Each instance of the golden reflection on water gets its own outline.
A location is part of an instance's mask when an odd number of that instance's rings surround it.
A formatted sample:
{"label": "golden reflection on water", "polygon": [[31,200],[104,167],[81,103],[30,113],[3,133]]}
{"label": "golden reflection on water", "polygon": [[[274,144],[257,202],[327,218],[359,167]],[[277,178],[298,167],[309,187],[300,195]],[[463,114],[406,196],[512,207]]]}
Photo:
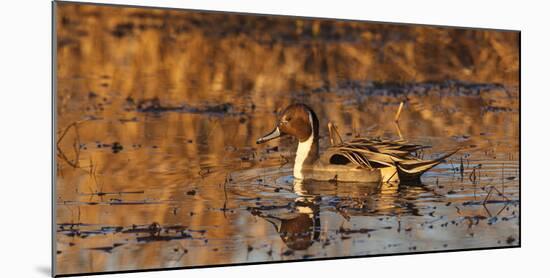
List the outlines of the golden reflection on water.
{"label": "golden reflection on water", "polygon": [[[57,3],[57,109],[58,149],[56,194],[57,274],[235,263],[517,245],[519,241],[519,146],[518,33],[314,20],[279,17],[262,17]],[[259,147],[253,142],[274,124],[278,111],[293,102],[305,102],[312,106],[321,120],[321,147],[328,146],[326,124],[332,120],[347,138],[359,135],[396,137],[396,132],[391,122],[401,100],[406,103],[400,122],[400,131],[410,141],[434,146],[423,155],[427,157],[461,146],[463,151],[424,176],[423,185],[294,183],[290,173],[296,142],[287,138]]]}

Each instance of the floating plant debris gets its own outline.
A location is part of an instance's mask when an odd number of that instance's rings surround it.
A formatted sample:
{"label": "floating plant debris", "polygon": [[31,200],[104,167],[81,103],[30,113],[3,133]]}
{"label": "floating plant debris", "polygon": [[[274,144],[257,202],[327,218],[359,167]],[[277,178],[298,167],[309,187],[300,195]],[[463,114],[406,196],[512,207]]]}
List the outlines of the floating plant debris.
{"label": "floating plant debris", "polygon": [[210,105],[198,106],[196,107],[185,104],[173,106],[161,104],[160,98],[153,98],[151,99],[146,99],[139,101],[136,106],[137,111],[142,112],[160,113],[165,112],[195,113],[199,114],[203,113],[216,114],[220,114],[231,113],[233,106],[229,103]]}

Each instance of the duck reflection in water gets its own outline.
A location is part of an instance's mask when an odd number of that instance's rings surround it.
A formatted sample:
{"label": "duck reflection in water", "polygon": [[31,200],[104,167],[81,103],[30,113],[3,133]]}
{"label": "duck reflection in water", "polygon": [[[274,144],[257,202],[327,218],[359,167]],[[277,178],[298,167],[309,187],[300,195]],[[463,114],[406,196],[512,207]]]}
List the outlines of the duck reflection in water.
{"label": "duck reflection in water", "polygon": [[313,243],[319,240],[321,230],[320,211],[320,205],[321,197],[310,194],[304,188],[304,183],[300,180],[294,180],[293,191],[299,196],[290,204],[290,208],[288,211],[275,215],[273,211],[263,211],[256,208],[252,210],[252,214],[260,217],[271,223],[279,234],[282,240],[288,248],[295,250],[305,250],[310,247]]}
{"label": "duck reflection in water", "polygon": [[293,180],[292,191],[298,196],[283,208],[276,209],[257,207],[251,209],[251,213],[271,223],[287,247],[293,250],[306,250],[316,242],[321,242],[324,236],[322,231],[328,229],[329,222],[321,220],[321,211],[338,213],[345,221],[350,221],[352,217],[398,215],[420,215],[414,201],[405,200],[414,200],[421,194],[428,194],[435,198],[442,197],[423,185],[406,186],[395,183],[373,183],[351,186],[345,183],[339,183]]}

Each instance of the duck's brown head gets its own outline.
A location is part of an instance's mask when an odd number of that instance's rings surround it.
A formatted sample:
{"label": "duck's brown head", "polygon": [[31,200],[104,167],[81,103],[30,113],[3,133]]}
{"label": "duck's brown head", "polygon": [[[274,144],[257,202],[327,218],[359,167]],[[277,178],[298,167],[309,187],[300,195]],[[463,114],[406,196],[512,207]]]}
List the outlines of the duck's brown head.
{"label": "duck's brown head", "polygon": [[315,113],[310,107],[304,104],[292,104],[284,110],[274,130],[268,134],[258,139],[256,143],[260,144],[285,135],[289,135],[297,138],[300,142],[304,142],[310,138],[313,134],[315,140],[318,139],[319,129],[319,122]]}

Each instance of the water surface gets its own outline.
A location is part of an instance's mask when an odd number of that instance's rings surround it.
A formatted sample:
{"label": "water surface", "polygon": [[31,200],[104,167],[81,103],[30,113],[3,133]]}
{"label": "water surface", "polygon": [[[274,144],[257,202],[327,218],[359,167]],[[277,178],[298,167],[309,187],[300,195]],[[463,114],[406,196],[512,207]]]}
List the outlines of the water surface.
{"label": "water surface", "polygon": [[[509,246],[519,245],[519,101],[515,34],[354,23],[329,24],[325,21],[309,21],[279,18],[266,23],[258,18],[245,20],[237,16],[206,15],[172,11],[152,11],[58,4],[57,133],[58,142],[56,178],[56,258],[58,274],[272,261]],[[399,133],[410,142],[433,146],[422,154],[426,159],[460,147],[461,151],[422,177],[422,184],[371,184],[324,182],[296,182],[292,176],[292,163],[297,142],[289,137],[256,146],[255,140],[272,129],[280,109],[293,102],[305,102],[315,110],[321,122],[321,149],[329,145],[326,126],[329,120],[335,123],[346,140],[358,136],[399,138]],[[392,120],[401,101],[405,103],[398,130]],[[218,33],[219,21],[229,22]]]}

